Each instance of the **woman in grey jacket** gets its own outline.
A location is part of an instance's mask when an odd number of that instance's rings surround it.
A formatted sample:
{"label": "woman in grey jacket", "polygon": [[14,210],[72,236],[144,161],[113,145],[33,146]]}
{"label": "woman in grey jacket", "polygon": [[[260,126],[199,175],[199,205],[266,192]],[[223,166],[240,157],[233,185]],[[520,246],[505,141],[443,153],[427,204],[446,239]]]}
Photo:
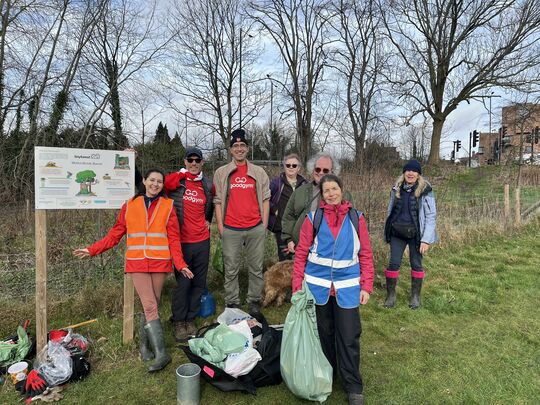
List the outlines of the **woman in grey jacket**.
{"label": "woman in grey jacket", "polygon": [[420,293],[424,276],[424,270],[422,266],[422,257],[428,250],[431,244],[435,243],[437,239],[436,230],[436,209],[435,200],[431,186],[422,176],[421,166],[419,162],[413,159],[407,162],[403,168],[403,173],[397,180],[391,192],[384,232],[385,241],[390,244],[390,259],[388,267],[385,271],[387,290],[387,295],[384,306],[388,308],[394,307],[396,300],[396,288],[399,271],[405,247],[409,245],[409,251],[411,270],[411,286],[410,309],[416,309],[420,307]]}

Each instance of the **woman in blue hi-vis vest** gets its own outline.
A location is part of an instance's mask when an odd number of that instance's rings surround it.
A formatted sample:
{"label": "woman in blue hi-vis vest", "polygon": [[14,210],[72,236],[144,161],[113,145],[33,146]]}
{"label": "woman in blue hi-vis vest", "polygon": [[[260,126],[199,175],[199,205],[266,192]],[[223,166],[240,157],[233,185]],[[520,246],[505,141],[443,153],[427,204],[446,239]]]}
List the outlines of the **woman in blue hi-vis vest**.
{"label": "woman in blue hi-vis vest", "polygon": [[344,388],[348,395],[349,404],[363,404],[363,385],[359,369],[360,359],[360,343],[361,325],[358,307],[367,303],[372,292],[374,270],[372,254],[366,222],[362,213],[354,210],[350,202],[343,200],[343,185],[341,180],[333,174],[327,174],[321,180],[319,185],[322,198],[319,210],[308,214],[301,228],[299,241],[296,251],[293,275],[293,294],[301,289],[303,279],[316,300],[317,326],[323,352],[335,371],[339,371]]}

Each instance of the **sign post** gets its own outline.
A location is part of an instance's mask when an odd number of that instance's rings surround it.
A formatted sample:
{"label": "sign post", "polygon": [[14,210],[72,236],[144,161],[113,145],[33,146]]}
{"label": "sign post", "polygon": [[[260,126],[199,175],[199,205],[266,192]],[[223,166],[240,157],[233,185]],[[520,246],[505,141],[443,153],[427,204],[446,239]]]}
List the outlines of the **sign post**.
{"label": "sign post", "polygon": [[[41,350],[47,343],[48,324],[47,319],[47,210],[52,209],[119,209],[133,194],[135,186],[134,166],[135,158],[134,151],[97,150],[48,147],[34,147],[35,189],[35,237],[36,259],[36,327],[37,351]],[[134,295],[132,279],[125,275],[124,280],[124,343],[133,339],[133,315]]]}

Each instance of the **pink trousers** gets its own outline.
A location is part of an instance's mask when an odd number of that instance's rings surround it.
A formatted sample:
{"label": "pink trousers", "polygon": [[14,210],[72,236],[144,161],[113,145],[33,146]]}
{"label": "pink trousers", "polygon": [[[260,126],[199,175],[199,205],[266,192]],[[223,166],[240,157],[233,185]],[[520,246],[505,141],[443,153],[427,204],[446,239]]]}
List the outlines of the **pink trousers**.
{"label": "pink trousers", "polygon": [[154,320],[159,318],[158,308],[162,289],[166,278],[171,273],[130,273],[136,290],[141,301],[147,322]]}

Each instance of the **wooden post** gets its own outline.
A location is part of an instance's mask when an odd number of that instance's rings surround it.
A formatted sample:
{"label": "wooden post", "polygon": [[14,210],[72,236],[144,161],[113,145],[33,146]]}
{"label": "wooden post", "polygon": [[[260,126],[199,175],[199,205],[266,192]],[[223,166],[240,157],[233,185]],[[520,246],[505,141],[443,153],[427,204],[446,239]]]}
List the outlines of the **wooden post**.
{"label": "wooden post", "polygon": [[134,326],[134,288],[132,279],[130,274],[124,273],[124,296],[123,319],[123,343],[125,344],[130,342],[133,340]]}
{"label": "wooden post", "polygon": [[504,187],[504,216],[506,221],[508,221],[510,216],[510,197],[509,184],[505,184]]}
{"label": "wooden post", "polygon": [[36,348],[38,353],[47,343],[48,324],[47,323],[47,214],[46,210],[38,209],[35,212],[35,242],[36,264],[35,284],[36,324],[36,339],[37,337]]}
{"label": "wooden post", "polygon": [[521,218],[520,199],[520,187],[517,187],[515,191],[515,224],[518,225],[521,223]]}

